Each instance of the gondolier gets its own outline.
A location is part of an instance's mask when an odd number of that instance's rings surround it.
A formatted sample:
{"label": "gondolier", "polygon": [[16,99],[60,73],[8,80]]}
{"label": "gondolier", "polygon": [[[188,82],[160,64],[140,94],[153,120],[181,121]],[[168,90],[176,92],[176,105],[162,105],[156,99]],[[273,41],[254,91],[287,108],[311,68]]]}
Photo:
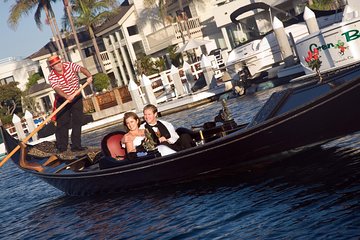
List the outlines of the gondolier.
{"label": "gondolier", "polygon": [[59,153],[66,151],[68,146],[69,130],[71,124],[72,131],[71,136],[71,151],[81,151],[87,149],[81,145],[81,130],[83,115],[83,103],[81,94],[76,95],[76,92],[79,88],[79,80],[78,73],[81,72],[87,77],[87,82],[92,83],[92,78],[91,73],[85,68],[77,64],[70,62],[62,62],[60,58],[57,55],[49,57],[48,64],[51,71],[48,79],[52,87],[56,93],[56,107],[60,106],[64,102],[68,100],[70,103],[63,108],[56,116],[56,146]]}

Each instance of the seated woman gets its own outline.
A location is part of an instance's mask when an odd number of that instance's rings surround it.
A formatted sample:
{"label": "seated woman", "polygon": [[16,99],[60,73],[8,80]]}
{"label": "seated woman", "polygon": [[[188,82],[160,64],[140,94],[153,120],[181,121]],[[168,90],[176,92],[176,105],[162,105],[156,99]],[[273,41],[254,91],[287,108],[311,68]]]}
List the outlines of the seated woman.
{"label": "seated woman", "polygon": [[[129,159],[133,159],[137,156],[141,156],[142,154],[146,155],[146,151],[142,145],[143,142],[145,138],[145,130],[143,129],[139,129],[140,123],[140,119],[135,112],[128,112],[124,114],[124,116],[123,121],[126,128],[127,132],[122,139],[122,143],[123,145],[126,149],[128,156]],[[158,150],[162,156],[168,155],[177,152],[164,145],[158,145]]]}

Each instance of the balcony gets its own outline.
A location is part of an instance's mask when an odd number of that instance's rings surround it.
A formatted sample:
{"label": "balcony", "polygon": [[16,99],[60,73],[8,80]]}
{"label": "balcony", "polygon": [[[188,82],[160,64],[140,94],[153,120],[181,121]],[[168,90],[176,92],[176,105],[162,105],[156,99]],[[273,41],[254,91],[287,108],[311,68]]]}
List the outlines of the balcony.
{"label": "balcony", "polygon": [[178,23],[174,23],[163,28],[146,36],[148,43],[149,49],[145,49],[147,54],[151,54],[166,48],[171,45],[177,44],[183,41],[183,36],[186,41],[190,38],[202,38],[203,36],[201,30],[202,26],[199,18],[191,18],[187,21],[182,21]]}
{"label": "balcony", "polygon": [[107,51],[103,51],[105,52],[101,52],[100,55],[102,61],[104,66],[107,73],[112,69],[111,61],[109,57],[109,55]]}
{"label": "balcony", "polygon": [[[95,60],[95,56],[89,56],[84,59],[85,61],[85,65],[90,72],[93,75],[99,72],[101,72],[101,67],[99,66],[98,65]],[[106,71],[106,73],[108,73],[112,71],[112,67],[109,55],[106,51],[100,53],[100,56]],[[81,61],[79,61],[75,63],[82,65]]]}

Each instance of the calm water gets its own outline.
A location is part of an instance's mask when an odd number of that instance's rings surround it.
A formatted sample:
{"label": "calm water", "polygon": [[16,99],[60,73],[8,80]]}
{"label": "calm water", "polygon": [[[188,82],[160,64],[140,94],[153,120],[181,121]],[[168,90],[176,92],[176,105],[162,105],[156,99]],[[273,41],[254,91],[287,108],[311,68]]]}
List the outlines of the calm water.
{"label": "calm water", "polygon": [[[305,152],[264,168],[255,168],[250,171],[171,186],[131,192],[116,195],[81,198],[77,197],[68,197],[58,190],[34,177],[24,174],[10,162],[1,167],[0,196],[0,239],[360,239],[360,134],[355,134],[326,144],[320,148]],[[201,107],[162,117],[173,122],[176,127],[184,126],[188,127],[212,120],[221,107],[219,101]],[[270,91],[251,96],[229,100],[229,106],[238,124],[249,121],[269,95]],[[84,143],[91,145],[99,144],[103,135],[119,128],[115,126],[110,128],[84,135]]]}

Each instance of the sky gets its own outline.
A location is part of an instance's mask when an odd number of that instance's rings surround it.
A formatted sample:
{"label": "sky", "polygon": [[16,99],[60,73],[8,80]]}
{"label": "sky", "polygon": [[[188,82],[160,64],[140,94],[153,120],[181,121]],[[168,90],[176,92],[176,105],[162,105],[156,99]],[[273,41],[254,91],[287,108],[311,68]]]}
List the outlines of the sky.
{"label": "sky", "polygon": [[[36,52],[45,45],[49,41],[52,36],[52,33],[50,27],[44,23],[45,17],[45,13],[42,12],[42,21],[43,23],[42,30],[39,30],[36,24],[34,19],[35,9],[27,16],[24,15],[20,20],[18,26],[16,30],[11,29],[8,25],[7,20],[9,16],[10,7],[16,1],[7,1],[5,4],[4,1],[0,0],[0,60],[5,58],[12,57],[19,57],[24,58]],[[61,18],[63,15],[63,10],[62,1],[60,1],[53,6],[58,24],[61,24]]]}

